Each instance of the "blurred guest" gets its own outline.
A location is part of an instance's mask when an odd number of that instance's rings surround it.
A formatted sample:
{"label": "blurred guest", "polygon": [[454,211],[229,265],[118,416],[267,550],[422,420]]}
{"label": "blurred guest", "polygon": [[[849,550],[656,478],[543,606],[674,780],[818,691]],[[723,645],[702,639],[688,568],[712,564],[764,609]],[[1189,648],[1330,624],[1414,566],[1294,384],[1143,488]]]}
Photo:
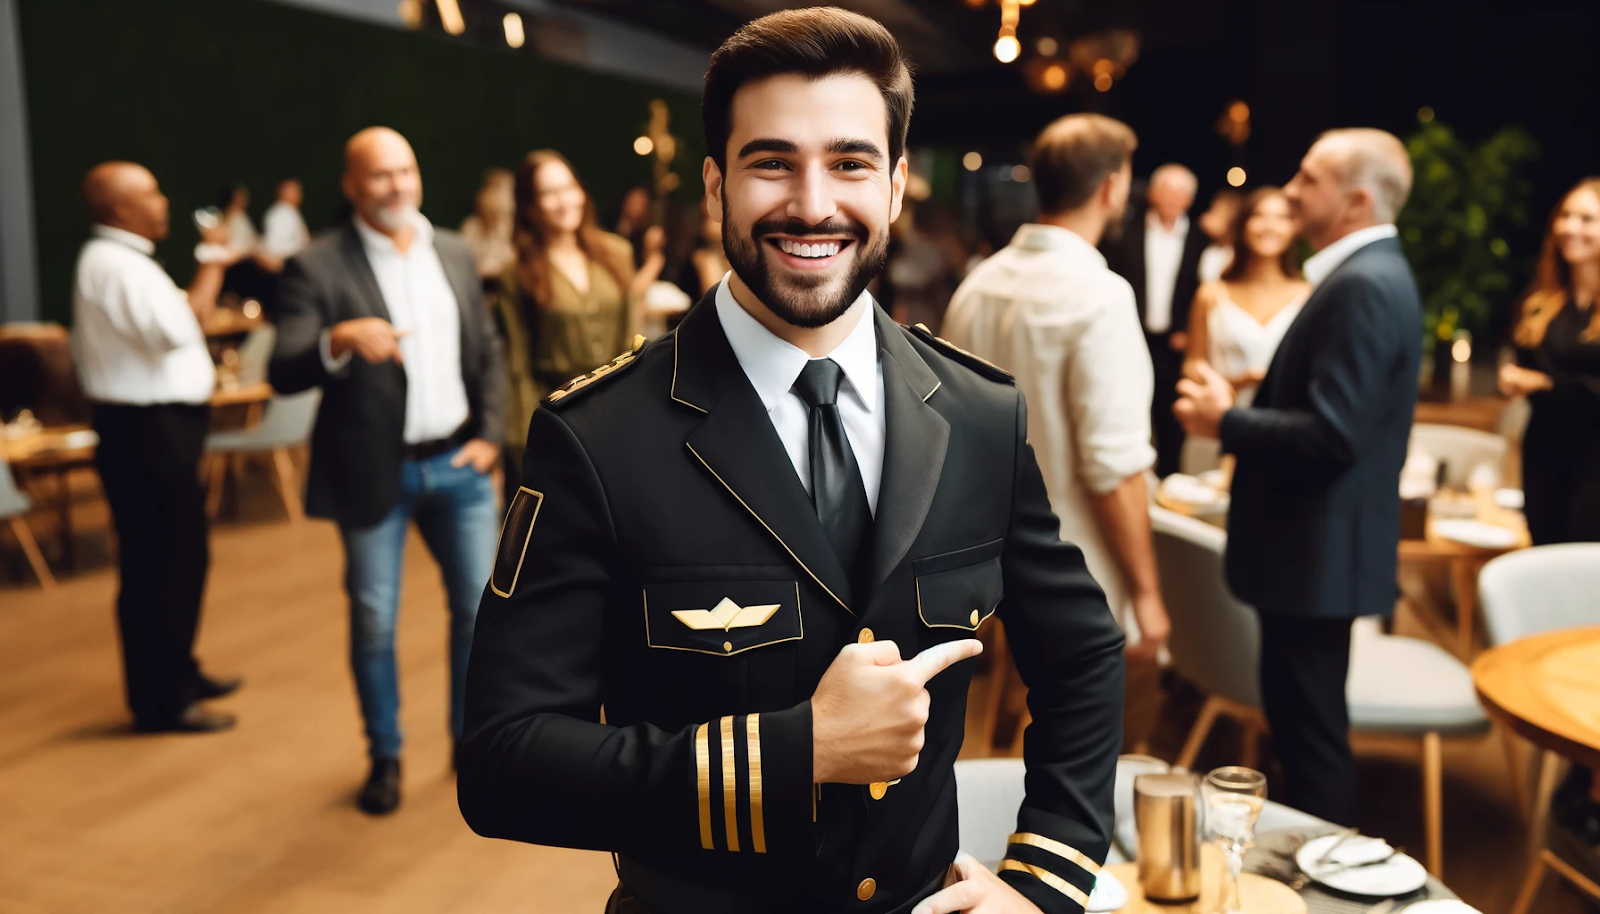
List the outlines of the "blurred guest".
{"label": "blurred guest", "polygon": [[644,236],[651,226],[650,211],[651,197],[648,188],[636,185],[625,192],[615,224],[615,233],[630,242],[635,259],[635,267],[643,264]]}
{"label": "blurred guest", "polygon": [[944,331],[954,343],[1012,372],[1028,404],[1029,433],[1064,540],[1079,546],[1129,639],[1131,655],[1154,659],[1170,628],[1159,590],[1149,523],[1146,475],[1156,456],[1151,447],[1148,404],[1152,396],[1152,373],[1129,282],[1109,270],[1096,245],[1109,226],[1120,222],[1127,203],[1136,136],[1126,125],[1097,114],[1065,116],[1045,129],[1035,145],[1031,166],[1041,214],[1038,224],[1023,225],[1009,246],[979,264],[957,290],[945,319]]}
{"label": "blurred guest", "polygon": [[528,426],[542,397],[575,377],[598,368],[630,347],[639,323],[639,306],[646,288],[661,271],[663,236],[659,229],[645,232],[644,268],[634,271],[634,257],[626,239],[598,228],[592,201],[563,156],[551,150],[532,151],[517,169],[515,185],[517,262],[505,277],[495,308],[507,345],[507,364],[510,378],[505,465],[507,491],[515,493]]}
{"label": "blurred guest", "polygon": [[1234,388],[1210,365],[1196,363],[1199,380],[1183,380],[1176,413],[1191,434],[1220,438],[1224,452],[1236,455],[1224,569],[1233,593],[1257,609],[1261,623],[1261,692],[1267,719],[1284,771],[1289,805],[1341,824],[1354,824],[1356,787],[1345,694],[1352,618],[1393,613],[1399,529],[1398,485],[1413,419],[1423,330],[1420,298],[1392,225],[1409,192],[1413,170],[1402,143],[1379,129],[1328,131],[1313,145],[1284,194],[1316,253],[1303,268],[1314,290],[1287,331],[1250,407],[1236,408]]}
{"label": "blurred guest", "polygon": [[697,288],[693,292],[697,300],[723,279],[731,268],[723,246],[721,222],[706,214],[701,219],[700,243],[691,254],[690,261],[693,268]]}
{"label": "blurred guest", "polygon": [[1554,211],[1546,235],[1532,288],[1524,298],[1514,333],[1518,359],[1500,369],[1500,385],[1505,394],[1528,396],[1531,414],[1523,442],[1523,485],[1529,534],[1536,545],[1581,541],[1600,541],[1600,303],[1600,178],[1586,178],[1569,192]]}
{"label": "blurred guest", "polygon": [[302,183],[297,178],[286,178],[278,183],[275,202],[264,213],[262,226],[263,232],[257,258],[262,267],[274,273],[281,272],[285,261],[305,248],[310,242],[310,234],[300,210],[303,199]]}
{"label": "blurred guest", "polygon": [[1163,477],[1179,470],[1184,432],[1171,411],[1188,341],[1189,309],[1199,284],[1198,262],[1208,240],[1203,232],[1192,231],[1187,213],[1194,201],[1197,185],[1195,175],[1182,165],[1170,164],[1157,168],[1150,177],[1145,215],[1133,219],[1120,239],[1108,239],[1105,251],[1110,268],[1127,279],[1134,289],[1154,372],[1155,388],[1152,409],[1152,424],[1157,452],[1156,473]]}
{"label": "blurred guest", "polygon": [[150,171],[132,162],[106,162],[90,170],[81,188],[94,226],[75,267],[73,348],[81,386],[94,407],[93,425],[100,439],[95,458],[118,537],[120,587],[116,602],[127,697],[138,732],[210,732],[233,727],[234,716],[206,710],[195,702],[225,695],[239,688],[240,680],[216,680],[203,675],[193,652],[209,562],[204,496],[196,475],[209,422],[209,404],[216,376],[200,323],[213,311],[226,266],[233,256],[221,228],[208,232],[190,288],[179,289],[154,257],[155,242],[168,237],[168,202]]}
{"label": "blurred guest", "polygon": [[247,187],[240,185],[220,191],[217,205],[222,212],[222,221],[227,232],[228,246],[233,249],[237,261],[255,256],[261,238],[248,214],[249,194]]}
{"label": "blurred guest", "polygon": [[459,233],[473,251],[479,275],[487,280],[498,278],[515,262],[515,252],[512,241],[515,209],[513,175],[509,169],[493,168],[487,171],[482,184],[474,199],[474,211],[461,224]]}
{"label": "blurred guest", "polygon": [[1198,267],[1199,280],[1203,283],[1214,282],[1220,278],[1232,260],[1233,254],[1230,232],[1239,210],[1243,198],[1239,192],[1225,187],[1215,193],[1207,209],[1198,219],[1198,224],[1210,242],[1201,255]]}
{"label": "blurred guest", "polygon": [[322,235],[286,265],[280,290],[277,346],[270,367],[270,381],[283,394],[321,386],[323,395],[314,430],[306,503],[308,514],[336,520],[343,543],[351,620],[351,658],[372,764],[357,804],[368,814],[387,814],[400,804],[401,728],[394,642],[407,531],[413,520],[441,568],[450,612],[450,731],[460,738],[466,666],[481,590],[490,573],[497,533],[497,497],[490,479],[503,431],[504,372],[471,251],[458,235],[435,227],[418,211],[423,189],[413,149],[399,133],[376,126],[357,133],[346,145],[342,188],[356,213],[351,222]]}
{"label": "blurred guest", "polygon": [[[1219,279],[1201,286],[1190,312],[1190,338],[1184,374],[1198,379],[1198,363],[1205,363],[1222,375],[1236,391],[1235,407],[1248,406],[1287,328],[1293,322],[1311,289],[1303,279],[1295,253],[1295,222],[1287,199],[1279,188],[1264,187],[1254,191],[1241,207],[1235,207],[1235,217],[1224,237],[1231,261]],[[1184,444],[1183,471],[1192,474],[1218,466],[1218,441],[1207,436],[1188,436]]]}

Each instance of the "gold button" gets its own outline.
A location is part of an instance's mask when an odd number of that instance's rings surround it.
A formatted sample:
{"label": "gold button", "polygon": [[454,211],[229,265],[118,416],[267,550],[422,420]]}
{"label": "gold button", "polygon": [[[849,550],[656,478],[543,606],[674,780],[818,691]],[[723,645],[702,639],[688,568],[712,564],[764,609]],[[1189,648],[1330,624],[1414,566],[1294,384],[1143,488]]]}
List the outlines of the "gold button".
{"label": "gold button", "polygon": [[876,887],[875,880],[869,877],[865,879],[858,885],[857,894],[858,899],[862,901],[867,901],[871,899],[875,893]]}
{"label": "gold button", "polygon": [[863,628],[858,635],[858,643],[864,644],[871,643],[875,640],[875,636],[870,628]]}
{"label": "gold button", "polygon": [[870,794],[874,800],[881,800],[885,795],[889,784],[886,782],[875,782],[869,785],[869,790]]}
{"label": "gold button", "polygon": [[979,624],[981,616],[979,610],[975,609],[971,613],[969,618],[971,625],[976,626]]}
{"label": "gold button", "polygon": [[731,642],[725,641],[723,645],[725,652],[731,652],[733,648]]}

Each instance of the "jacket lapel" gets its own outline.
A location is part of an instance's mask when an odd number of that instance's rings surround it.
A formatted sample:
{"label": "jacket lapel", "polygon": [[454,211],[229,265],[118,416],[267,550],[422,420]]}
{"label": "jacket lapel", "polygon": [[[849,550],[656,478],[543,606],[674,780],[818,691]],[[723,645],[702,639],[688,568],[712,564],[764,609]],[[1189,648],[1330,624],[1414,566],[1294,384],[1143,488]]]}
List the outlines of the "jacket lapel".
{"label": "jacket lapel", "polygon": [[364,250],[357,230],[352,222],[344,226],[341,246],[343,254],[360,295],[370,315],[392,321],[374,273]]}
{"label": "jacket lapel", "polygon": [[674,371],[670,395],[673,401],[704,414],[704,420],[687,436],[686,449],[733,497],[845,611],[850,611],[853,598],[847,577],[761,401],[732,352],[717,316],[713,289],[687,315],[674,334]]}
{"label": "jacket lapel", "polygon": [[875,590],[902,560],[922,529],[938,486],[949,441],[950,423],[927,403],[941,383],[907,339],[905,332],[880,309],[874,308],[885,391],[886,443],[873,535],[872,584]]}
{"label": "jacket lapel", "polygon": [[460,317],[459,345],[461,350],[463,367],[477,363],[476,345],[477,337],[469,330],[473,325],[470,320],[468,309],[481,306],[480,298],[481,280],[477,275],[475,265],[470,261],[460,258],[446,256],[445,251],[439,249],[435,234],[435,250],[457,303]]}

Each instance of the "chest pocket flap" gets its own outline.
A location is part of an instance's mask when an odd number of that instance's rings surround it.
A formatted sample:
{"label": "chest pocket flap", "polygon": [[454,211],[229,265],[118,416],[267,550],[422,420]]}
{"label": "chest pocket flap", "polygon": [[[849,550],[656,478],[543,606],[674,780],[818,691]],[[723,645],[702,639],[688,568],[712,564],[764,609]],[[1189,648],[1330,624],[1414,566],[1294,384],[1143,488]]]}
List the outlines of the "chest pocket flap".
{"label": "chest pocket flap", "polygon": [[1001,556],[1005,540],[998,539],[980,545],[913,561],[919,615],[925,625],[931,628],[956,628],[974,632],[997,609],[1003,595]]}
{"label": "chest pocket flap", "polygon": [[728,657],[752,649],[803,638],[803,630],[797,581],[733,580],[646,584],[643,595],[647,642],[651,648],[682,650]]}

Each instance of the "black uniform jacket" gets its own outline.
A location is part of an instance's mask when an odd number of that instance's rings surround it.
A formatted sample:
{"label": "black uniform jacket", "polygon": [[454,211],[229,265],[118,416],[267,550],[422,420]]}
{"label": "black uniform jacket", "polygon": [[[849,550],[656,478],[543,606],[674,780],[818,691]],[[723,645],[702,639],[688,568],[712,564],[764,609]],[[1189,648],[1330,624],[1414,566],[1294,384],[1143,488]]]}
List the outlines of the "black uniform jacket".
{"label": "black uniform jacket", "polygon": [[861,639],[893,640],[904,657],[1003,620],[1034,718],[1026,737],[1027,793],[1002,875],[1046,912],[1078,912],[1109,847],[1115,762],[1121,739],[1124,640],[1078,549],[1061,541],[1026,431],[1025,404],[1006,374],[874,311],[885,388],[886,450],[873,532],[870,592],[854,593],[758,395],[735,359],[708,294],[675,332],[554,393],[531,419],[522,489],[508,511],[495,570],[482,601],[469,668],[466,729],[460,757],[459,802],[467,822],[480,834],[541,844],[608,850],[660,874],[756,900],[759,910],[890,912],[939,875],[958,852],[957,799],[952,767],[962,743],[972,660],[955,665],[930,681],[931,711],[917,769],[894,784],[812,786],[811,694],[840,649]]}

